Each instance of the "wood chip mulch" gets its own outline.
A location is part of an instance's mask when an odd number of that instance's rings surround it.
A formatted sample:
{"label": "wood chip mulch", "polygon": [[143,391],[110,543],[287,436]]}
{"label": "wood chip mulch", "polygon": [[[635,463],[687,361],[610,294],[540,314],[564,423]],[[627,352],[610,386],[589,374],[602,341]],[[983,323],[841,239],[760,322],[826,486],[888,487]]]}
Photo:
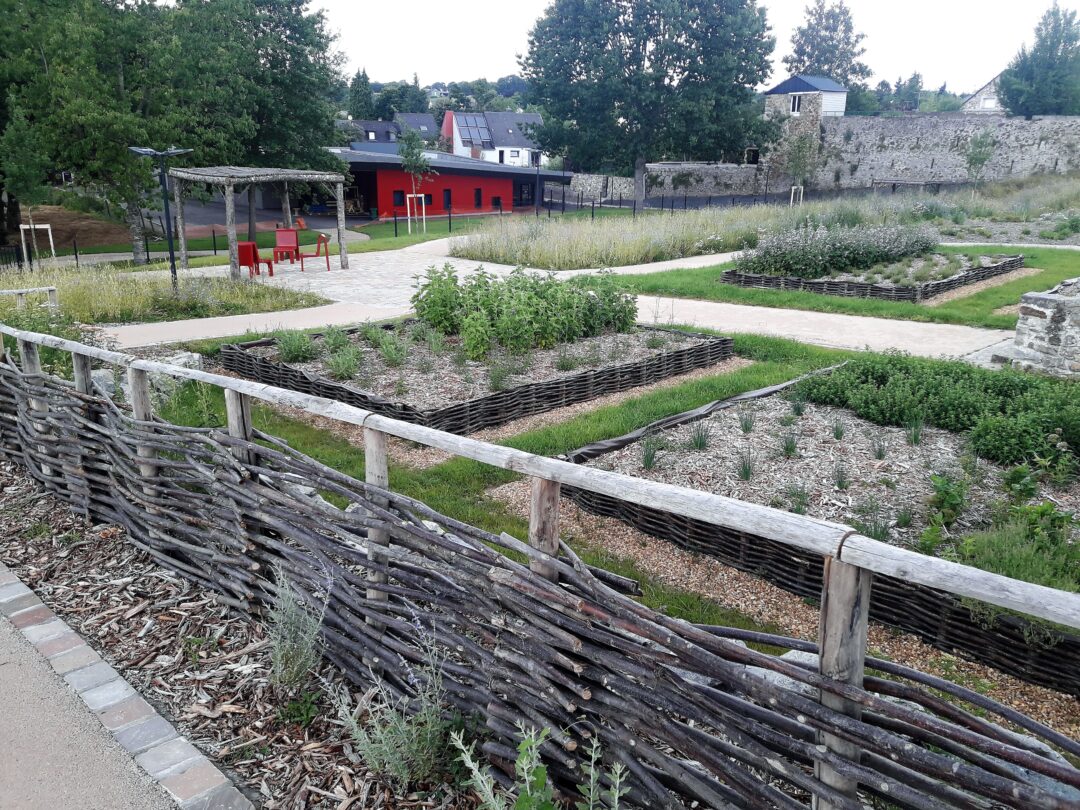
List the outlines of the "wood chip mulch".
{"label": "wood chip mulch", "polygon": [[[1019,279],[1039,274],[1044,271],[1038,268],[1024,267],[1008,273],[948,291],[932,298],[922,300],[920,304],[927,307],[936,307],[954,300],[968,297],[987,289],[1003,285]],[[1000,310],[995,310],[995,314],[1004,314]],[[1014,305],[1018,311],[1019,305]]]}
{"label": "wood chip mulch", "polygon": [[[704,555],[695,554],[636,530],[615,519],[591,515],[565,499],[560,504],[560,525],[564,537],[636,564],[660,583],[702,595],[763,625],[774,625],[780,634],[816,641],[819,608],[750,574],[732,568]],[[870,655],[888,659],[964,685],[1016,709],[1073,738],[1080,738],[1080,701],[1071,696],[1027,683],[989,667],[938,650],[911,635],[871,622],[869,633]],[[531,485],[523,480],[488,490],[488,495],[506,504],[513,513],[528,518]]]}
{"label": "wood chip mulch", "polygon": [[[269,647],[265,625],[217,603],[212,593],[157,565],[148,556],[126,543],[124,530],[110,525],[93,525],[41,490],[22,470],[6,462],[0,464],[0,558],[190,740],[219,765],[258,806],[272,810],[307,808],[358,810],[362,808],[474,808],[472,799],[442,787],[427,794],[398,795],[364,768],[315,677],[308,687],[316,716],[306,728],[279,713],[292,702],[304,697],[303,692],[281,693],[269,681]],[[337,686],[341,678],[328,664],[316,675]]]}

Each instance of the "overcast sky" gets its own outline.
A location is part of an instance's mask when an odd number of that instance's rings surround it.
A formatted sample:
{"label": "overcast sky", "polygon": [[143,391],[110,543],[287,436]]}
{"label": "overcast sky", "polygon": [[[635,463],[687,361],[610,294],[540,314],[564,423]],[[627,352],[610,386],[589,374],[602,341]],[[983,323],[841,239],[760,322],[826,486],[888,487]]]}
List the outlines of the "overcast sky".
{"label": "overcast sky", "polygon": [[[415,71],[422,86],[437,81],[459,81],[484,77],[492,80],[518,71],[517,56],[526,50],[529,30],[551,0],[502,0],[475,4],[430,0],[360,2],[356,0],[312,0],[312,7],[325,9],[331,27],[339,36],[338,45],[346,57],[349,74],[364,66],[375,82],[410,78]],[[875,73],[871,85],[920,71],[926,87],[939,87],[944,81],[953,92],[974,91],[1003,69],[1024,40],[1030,43],[1036,23],[1051,0],[908,0],[898,3],[875,0],[848,0],[858,30],[866,34],[864,59]],[[776,39],[773,82],[784,79],[780,58],[789,51],[791,34],[803,18],[806,0],[762,0]],[[1059,0],[1063,7],[1077,9],[1080,0]]]}

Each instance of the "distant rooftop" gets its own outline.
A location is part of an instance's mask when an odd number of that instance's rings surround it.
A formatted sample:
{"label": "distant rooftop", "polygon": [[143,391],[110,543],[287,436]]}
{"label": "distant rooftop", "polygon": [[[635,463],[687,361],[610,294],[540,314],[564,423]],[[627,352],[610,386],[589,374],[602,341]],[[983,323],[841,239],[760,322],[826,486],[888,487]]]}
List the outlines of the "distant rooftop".
{"label": "distant rooftop", "polygon": [[847,88],[827,77],[804,75],[796,75],[787,79],[765,93],[767,95],[812,92],[847,92]]}
{"label": "distant rooftop", "polygon": [[[528,177],[535,177],[538,170],[534,167],[523,167],[496,163],[434,150],[425,150],[424,154],[433,168],[450,172],[482,174],[517,175]],[[328,151],[349,164],[367,166],[374,168],[400,166],[402,161],[398,154],[362,149],[339,147],[328,147]],[[545,180],[555,180],[568,183],[571,176],[565,172],[540,169],[540,177]]]}

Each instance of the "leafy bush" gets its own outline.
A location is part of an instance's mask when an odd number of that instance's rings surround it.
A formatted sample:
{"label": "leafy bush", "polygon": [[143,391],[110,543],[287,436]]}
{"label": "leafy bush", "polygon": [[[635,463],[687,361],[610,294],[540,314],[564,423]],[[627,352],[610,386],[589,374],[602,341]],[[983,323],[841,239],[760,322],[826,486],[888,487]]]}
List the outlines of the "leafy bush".
{"label": "leafy bush", "polygon": [[359,350],[351,346],[346,346],[328,356],[325,361],[330,376],[337,380],[351,380],[356,376],[361,356]]}
{"label": "leafy bush", "polygon": [[620,291],[610,276],[604,274],[571,284],[559,282],[551,275],[544,277],[517,271],[501,281],[480,270],[460,283],[451,265],[429,268],[412,299],[416,313],[423,323],[443,334],[462,336],[468,357],[481,360],[495,343],[514,353],[522,353],[534,348],[549,348],[608,331],[627,332],[633,328],[636,318],[636,298]]}
{"label": "leafy bush", "polygon": [[329,327],[322,333],[322,342],[324,350],[328,354],[333,354],[351,346],[351,341],[347,332],[339,327]]}
{"label": "leafy bush", "polygon": [[320,606],[318,611],[298,599],[283,569],[278,567],[275,576],[275,601],[269,615],[268,637],[270,642],[271,670],[271,681],[278,685],[291,688],[301,685],[317,665],[321,655],[319,630],[322,623],[324,606]]}
{"label": "leafy bush", "polygon": [[1076,525],[1076,519],[1070,514],[1057,510],[1050,502],[1036,506],[1020,506],[1010,508],[1006,521],[986,531],[967,535],[959,544],[959,557],[961,561],[979,568],[1023,580],[1074,592],[1080,590],[1080,543],[1069,534]]}
{"label": "leafy bush", "polygon": [[315,359],[319,354],[319,345],[313,340],[310,335],[302,332],[285,332],[277,336],[276,343],[280,359],[284,362],[306,362]]}
{"label": "leafy bush", "polygon": [[761,237],[755,250],[746,253],[736,261],[736,269],[743,273],[816,279],[831,273],[866,269],[875,265],[925,253],[937,244],[937,234],[929,228],[891,225],[867,226],[856,228],[809,226]]}
{"label": "leafy bush", "polygon": [[1080,445],[1080,387],[1075,383],[1008,370],[992,371],[961,362],[929,360],[893,353],[860,356],[828,375],[811,378],[800,384],[800,390],[810,401],[852,410],[862,418],[880,425],[909,427],[917,420],[954,432],[971,431],[972,449],[981,457],[998,464],[1013,465],[1027,462],[1037,457],[1054,460]]}

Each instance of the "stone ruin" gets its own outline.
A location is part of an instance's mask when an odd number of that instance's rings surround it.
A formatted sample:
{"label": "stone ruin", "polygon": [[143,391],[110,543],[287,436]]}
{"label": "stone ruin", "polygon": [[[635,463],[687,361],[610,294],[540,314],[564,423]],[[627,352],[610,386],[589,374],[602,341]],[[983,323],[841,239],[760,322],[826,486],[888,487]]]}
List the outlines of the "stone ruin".
{"label": "stone ruin", "polygon": [[1049,291],[1028,293],[1022,296],[1016,333],[1013,344],[994,357],[994,361],[1010,364],[1014,367],[1080,380],[1080,277],[1063,282]]}

